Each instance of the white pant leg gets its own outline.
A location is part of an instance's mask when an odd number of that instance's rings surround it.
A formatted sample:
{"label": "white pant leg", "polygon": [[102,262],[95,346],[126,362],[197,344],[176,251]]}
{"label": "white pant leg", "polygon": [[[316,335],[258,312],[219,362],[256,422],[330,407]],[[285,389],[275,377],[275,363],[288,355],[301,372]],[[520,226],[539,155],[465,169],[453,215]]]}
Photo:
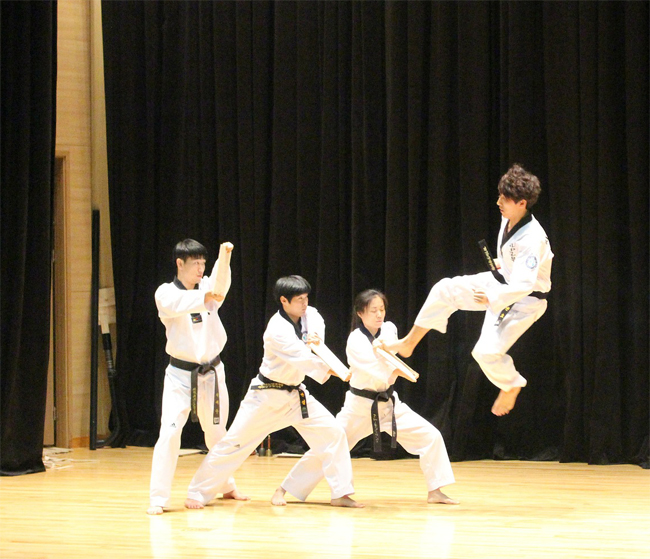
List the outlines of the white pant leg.
{"label": "white pant leg", "polygon": [[[305,501],[311,493],[324,477],[323,461],[311,448],[294,466],[280,486],[301,501]],[[368,420],[364,422],[364,417],[355,413],[349,403],[351,398],[357,398],[348,391],[344,406],[336,417],[337,422],[341,425],[346,433],[349,449],[353,448],[360,439],[370,434],[371,430],[369,415],[365,414]]]}
{"label": "white pant leg", "polygon": [[533,297],[526,297],[512,307],[499,326],[495,326],[498,316],[488,309],[486,313],[480,337],[472,352],[473,356],[489,380],[501,390],[508,391],[512,388],[526,386],[527,381],[515,368],[512,358],[506,353],[528,328],[543,315],[547,307],[547,301],[537,299]]}
{"label": "white pant leg", "polygon": [[150,484],[150,505],[164,507],[170,502],[172,482],[177,464],[181,441],[182,430],[187,420],[190,410],[190,373],[168,365],[165,373],[160,431],[158,440],[154,448]]}
{"label": "white pant leg", "polygon": [[[443,437],[438,429],[411,409],[408,405],[400,401],[396,393],[395,414],[397,429],[397,441],[409,454],[419,455],[419,463],[425,477],[428,491],[431,491],[456,482],[453,473]],[[386,432],[391,433],[391,415],[392,407],[390,403],[383,404],[384,410],[380,402],[380,413],[382,429]]]}
{"label": "white pant leg", "polygon": [[330,487],[332,500],[354,493],[352,469],[347,437],[343,428],[329,411],[312,396],[306,392],[309,417],[298,421],[292,424],[308,444],[316,459],[321,462],[323,475]]}
{"label": "white pant leg", "polygon": [[436,283],[431,289],[427,298],[416,318],[414,325],[428,329],[434,329],[442,333],[446,333],[448,318],[457,310],[485,311],[485,305],[479,304],[474,301],[473,289],[484,289],[491,283],[496,281],[488,271],[478,274],[445,278]]}
{"label": "white pant leg", "polygon": [[[227,387],[225,380],[225,371],[223,363],[219,363],[216,368],[216,372],[211,372],[204,375],[199,375],[198,380],[197,414],[203,431],[206,445],[209,450],[225,436],[227,423],[229,414],[229,397]],[[219,388],[220,422],[214,425],[214,389],[215,373],[218,383]],[[233,477],[230,477],[226,484],[222,488],[222,493],[227,493],[236,489],[236,485]]]}
{"label": "white pant leg", "polygon": [[[420,465],[425,477],[429,491],[454,483],[455,480],[442,435],[434,426],[412,410],[395,395],[396,401],[395,413],[397,428],[397,441],[410,453],[419,456]],[[353,448],[356,443],[372,433],[371,409],[373,400],[354,395],[348,391],[344,406],[336,417],[337,421],[343,426],[347,435],[349,448]],[[281,485],[284,489],[299,499],[304,501],[323,478],[322,462],[311,449],[294,467]],[[380,426],[383,432],[392,433],[392,402],[379,402]]]}
{"label": "white pant leg", "polygon": [[300,500],[305,501],[311,493],[324,477],[322,459],[318,457],[314,451],[308,450],[294,466],[287,475],[281,484],[283,489]]}
{"label": "white pant leg", "polygon": [[268,434],[293,424],[300,416],[299,397],[297,391],[291,393],[283,390],[266,389],[264,390],[249,390],[241,404],[236,416],[224,438],[211,448],[193,478],[188,489],[188,497],[205,504],[211,501],[217,493],[222,493],[232,475]]}

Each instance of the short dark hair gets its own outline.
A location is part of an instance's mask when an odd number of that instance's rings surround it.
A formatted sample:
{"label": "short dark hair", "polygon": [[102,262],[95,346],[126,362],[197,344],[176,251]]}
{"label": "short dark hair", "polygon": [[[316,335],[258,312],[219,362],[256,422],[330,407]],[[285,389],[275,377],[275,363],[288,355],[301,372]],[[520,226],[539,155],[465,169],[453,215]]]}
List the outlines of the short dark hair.
{"label": "short dark hair", "polygon": [[541,187],[539,179],[534,175],[528,172],[519,164],[515,163],[503,176],[499,182],[498,189],[499,194],[516,202],[523,200],[527,200],[527,208],[529,209],[536,203],[541,192]]}
{"label": "short dark hair", "polygon": [[308,281],[299,275],[291,275],[289,276],[281,277],[276,281],[273,292],[276,301],[280,306],[281,304],[280,298],[284,296],[290,302],[295,295],[307,294],[311,292],[311,287]]}
{"label": "short dark hair", "polygon": [[184,262],[189,258],[206,258],[208,253],[206,248],[202,244],[195,240],[188,238],[176,244],[173,250],[173,258],[174,264],[179,257]]}
{"label": "short dark hair", "polygon": [[375,297],[380,297],[382,300],[386,309],[388,306],[388,301],[386,295],[382,292],[376,289],[366,289],[355,296],[352,313],[351,330],[352,331],[361,326],[362,322],[358,314],[366,310],[366,309]]}

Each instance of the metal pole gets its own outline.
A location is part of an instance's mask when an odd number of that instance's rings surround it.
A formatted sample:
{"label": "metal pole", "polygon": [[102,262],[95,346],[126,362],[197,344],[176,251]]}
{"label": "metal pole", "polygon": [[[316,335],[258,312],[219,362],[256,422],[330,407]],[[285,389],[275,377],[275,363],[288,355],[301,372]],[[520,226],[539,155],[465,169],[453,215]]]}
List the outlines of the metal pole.
{"label": "metal pole", "polygon": [[92,274],[91,297],[91,363],[90,412],[90,421],[89,446],[90,450],[96,450],[97,446],[97,418],[98,396],[98,345],[99,325],[98,308],[99,286],[99,246],[100,224],[100,214],[99,210],[93,210],[92,215]]}

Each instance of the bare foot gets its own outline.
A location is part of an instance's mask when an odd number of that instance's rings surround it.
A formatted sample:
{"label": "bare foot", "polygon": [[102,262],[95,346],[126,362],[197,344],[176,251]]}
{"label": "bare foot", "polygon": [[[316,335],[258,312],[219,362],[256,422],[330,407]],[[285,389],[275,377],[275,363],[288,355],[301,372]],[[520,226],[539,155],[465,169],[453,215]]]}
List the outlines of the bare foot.
{"label": "bare foot", "polygon": [[352,499],[347,495],[340,498],[332,499],[331,504],[332,506],[352,508],[364,508],[365,505],[357,502]]}
{"label": "bare foot", "polygon": [[189,509],[200,509],[204,508],[204,504],[198,501],[193,499],[187,498],[185,501],[184,506]]}
{"label": "bare foot", "polygon": [[286,501],[284,497],[286,491],[280,486],[275,492],[271,500],[272,505],[277,506],[286,506]]}
{"label": "bare foot", "polygon": [[406,337],[389,344],[383,343],[382,346],[384,350],[394,353],[395,352],[399,353],[401,356],[407,358],[411,356],[415,347],[415,344],[408,343]]}
{"label": "bare foot", "polygon": [[430,503],[446,504],[451,505],[456,505],[460,504],[460,501],[451,498],[444,494],[440,489],[436,489],[428,492],[428,497],[427,502]]}
{"label": "bare foot", "polygon": [[147,510],[147,514],[150,515],[159,515],[163,514],[163,508],[159,506],[150,506]]}
{"label": "bare foot", "polygon": [[522,387],[516,387],[507,391],[501,390],[492,407],[492,413],[498,416],[502,416],[508,414],[514,407],[518,395]]}
{"label": "bare foot", "polygon": [[234,490],[223,494],[222,497],[224,499],[229,499],[233,500],[246,501],[250,500],[250,497],[241,493],[236,489]]}

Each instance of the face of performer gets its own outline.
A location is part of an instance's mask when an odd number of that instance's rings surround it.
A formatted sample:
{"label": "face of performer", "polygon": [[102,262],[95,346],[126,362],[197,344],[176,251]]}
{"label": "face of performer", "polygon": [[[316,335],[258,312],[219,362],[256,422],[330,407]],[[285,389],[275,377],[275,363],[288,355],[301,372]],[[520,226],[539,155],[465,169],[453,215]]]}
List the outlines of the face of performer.
{"label": "face of performer", "polygon": [[375,335],[382,325],[383,325],[386,313],[384,302],[381,297],[375,296],[368,304],[362,312],[357,313],[366,328],[371,334]]}
{"label": "face of performer", "polygon": [[180,258],[176,259],[177,267],[177,277],[187,289],[194,289],[196,284],[200,283],[205,271],[206,261],[204,257],[189,257],[184,261]]}
{"label": "face of performer", "polygon": [[504,217],[512,222],[517,222],[525,215],[527,208],[526,209],[527,204],[526,200],[521,200],[517,202],[500,194],[497,201],[497,204],[503,217]]}
{"label": "face of performer", "polygon": [[308,293],[293,296],[290,302],[285,296],[280,297],[283,308],[287,315],[296,323],[306,312],[308,305]]}

